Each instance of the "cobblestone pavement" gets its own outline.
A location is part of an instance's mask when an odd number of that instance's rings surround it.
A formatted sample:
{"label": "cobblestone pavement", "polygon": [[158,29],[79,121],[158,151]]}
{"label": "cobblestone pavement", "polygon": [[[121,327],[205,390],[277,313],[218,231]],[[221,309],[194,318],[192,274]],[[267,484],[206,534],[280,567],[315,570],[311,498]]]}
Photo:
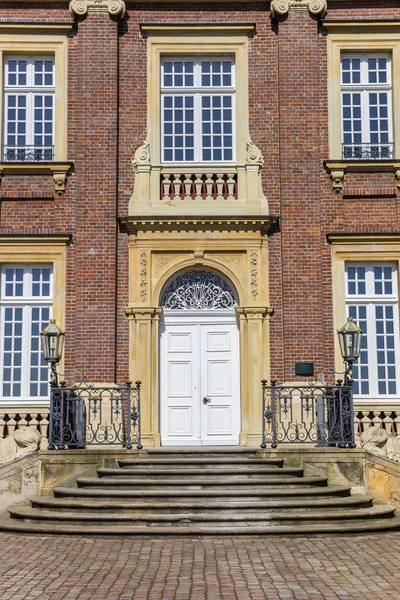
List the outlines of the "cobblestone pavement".
{"label": "cobblestone pavement", "polygon": [[166,540],[98,539],[63,537],[44,537],[0,535],[0,600],[21,600],[37,598],[41,600],[104,600],[224,600],[353,599],[400,599],[400,534],[386,533],[378,535],[344,537],[260,538],[180,539]]}

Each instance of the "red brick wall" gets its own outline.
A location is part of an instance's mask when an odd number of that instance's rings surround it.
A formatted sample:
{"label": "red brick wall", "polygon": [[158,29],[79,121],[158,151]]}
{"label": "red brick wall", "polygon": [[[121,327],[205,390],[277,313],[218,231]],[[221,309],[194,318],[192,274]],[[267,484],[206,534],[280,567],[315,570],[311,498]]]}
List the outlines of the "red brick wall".
{"label": "red brick wall", "polygon": [[[258,35],[249,42],[249,100],[251,137],[264,153],[263,185],[272,215],[280,217],[280,231],[270,237],[270,292],[275,314],[271,321],[272,374],[280,381],[293,379],[295,361],[314,361],[317,371],[333,365],[333,330],[330,250],[325,239],[326,232],[394,232],[399,230],[399,206],[393,174],[346,174],[343,196],[333,192],[331,182],[322,165],[328,154],[328,136],[326,38],[319,33],[317,20],[310,17],[307,11],[291,11],[286,19],[272,22],[264,4],[128,4],[127,16],[121,22],[107,14],[92,13],[79,21],[75,35],[69,39],[68,98],[68,159],[75,161],[75,175],[69,178],[66,195],[54,198],[51,177],[4,177],[0,219],[0,233],[73,233],[74,240],[68,251],[66,365],[78,368],[91,380],[123,381],[128,375],[128,322],[123,309],[128,303],[128,244],[126,234],[118,232],[116,217],[126,215],[134,181],[131,161],[134,151],[146,138],[146,42],[139,34],[139,22],[256,22]],[[0,5],[0,20],[70,22],[71,17],[65,4],[56,5],[11,2]],[[328,18],[400,18],[399,1],[361,1],[329,4]]]}

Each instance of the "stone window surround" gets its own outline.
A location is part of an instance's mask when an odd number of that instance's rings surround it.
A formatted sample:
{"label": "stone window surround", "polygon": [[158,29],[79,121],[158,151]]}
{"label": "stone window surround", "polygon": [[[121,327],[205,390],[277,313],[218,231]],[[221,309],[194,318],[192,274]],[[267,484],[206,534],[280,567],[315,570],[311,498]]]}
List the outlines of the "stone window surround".
{"label": "stone window surround", "polygon": [[[160,191],[161,173],[168,172],[175,173],[177,167],[173,165],[164,165],[161,161],[161,113],[160,64],[163,56],[208,56],[229,56],[234,58],[236,73],[236,157],[235,165],[220,162],[209,165],[204,163],[187,163],[178,167],[179,173],[217,173],[237,172],[240,199],[234,202],[235,208],[242,207],[242,212],[257,213],[261,204],[267,204],[261,188],[260,170],[263,164],[263,159],[260,152],[250,139],[249,125],[248,74],[249,37],[255,36],[255,25],[251,23],[193,24],[144,23],[140,25],[140,33],[147,41],[147,138],[143,146],[139,147],[132,161],[135,173],[135,187],[130,206],[130,214],[159,214],[166,204],[160,201]],[[169,206],[169,212],[174,213],[175,208],[172,202]],[[195,212],[199,210],[191,200],[190,204]],[[256,200],[251,208],[247,199]],[[179,214],[183,203],[180,202]]]}
{"label": "stone window surround", "polygon": [[[51,264],[53,268],[53,317],[61,328],[65,329],[65,300],[66,278],[66,254],[67,246],[71,241],[71,236],[67,235],[43,237],[37,236],[0,236],[0,264],[4,265],[9,264],[15,265],[22,264],[26,265],[45,264]],[[0,401],[0,407],[4,410],[14,410],[18,405],[18,410],[29,409],[38,410],[49,406],[49,400],[18,401],[11,398],[7,401]],[[59,365],[59,371],[64,372],[63,357]]]}
{"label": "stone window surround", "polygon": [[343,180],[347,172],[391,172],[395,174],[399,189],[400,175],[400,119],[393,119],[393,134],[395,155],[393,159],[377,161],[371,160],[341,160],[341,80],[340,75],[341,53],[368,52],[390,53],[392,58],[392,94],[393,116],[400,107],[400,21],[334,21],[324,20],[323,25],[323,31],[327,36],[328,98],[329,144],[329,159],[323,162],[325,170],[330,174],[334,191],[341,192],[343,188]]}
{"label": "stone window surround", "polygon": [[[336,372],[342,372],[344,368],[336,333],[346,320],[345,268],[347,263],[395,263],[399,274],[400,266],[400,234],[361,234],[357,235],[335,233],[327,235],[327,240],[331,247],[332,267],[333,310],[335,346],[335,368]],[[400,398],[396,401],[376,398],[372,401],[355,400],[355,405],[372,406],[371,410],[376,410],[376,405],[394,405],[398,407]],[[400,289],[396,291],[399,297]]]}
{"label": "stone window surround", "polygon": [[[67,36],[72,30],[73,24],[37,24],[16,23],[12,24],[0,24],[0,56],[1,66],[4,62],[4,55],[53,55],[55,60],[55,112],[54,135],[56,141],[54,163],[58,163],[60,167],[50,169],[52,172],[66,175],[71,169],[71,165],[65,166],[67,155]],[[23,172],[22,163],[2,163],[2,167],[6,165],[7,173],[12,174],[13,170],[17,174]],[[35,164],[35,173],[40,174],[49,172],[49,167],[52,163]],[[2,92],[0,99],[0,114],[3,114],[3,85],[3,66],[0,70],[0,84]]]}

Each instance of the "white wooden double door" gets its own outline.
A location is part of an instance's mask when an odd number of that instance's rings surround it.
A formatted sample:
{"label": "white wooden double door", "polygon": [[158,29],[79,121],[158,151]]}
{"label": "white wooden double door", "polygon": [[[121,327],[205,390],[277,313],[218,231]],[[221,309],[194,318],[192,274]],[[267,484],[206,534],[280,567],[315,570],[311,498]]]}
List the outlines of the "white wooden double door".
{"label": "white wooden double door", "polygon": [[160,393],[161,441],[163,445],[237,445],[239,441],[240,419],[240,376],[239,353],[239,332],[234,310],[214,310],[172,311],[165,310],[161,323],[160,356]]}

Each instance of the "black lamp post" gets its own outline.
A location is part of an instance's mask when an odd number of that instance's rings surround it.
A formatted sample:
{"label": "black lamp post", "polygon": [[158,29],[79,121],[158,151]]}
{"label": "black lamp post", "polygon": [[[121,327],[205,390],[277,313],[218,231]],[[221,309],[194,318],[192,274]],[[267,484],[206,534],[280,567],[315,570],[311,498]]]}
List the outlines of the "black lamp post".
{"label": "black lamp post", "polygon": [[341,354],[346,365],[345,380],[345,385],[347,385],[352,376],[352,370],[353,364],[358,358],[360,353],[363,331],[354,322],[352,317],[348,317],[347,321],[343,327],[337,331],[338,335]]}
{"label": "black lamp post", "polygon": [[44,330],[40,332],[42,349],[43,355],[46,361],[50,364],[52,380],[52,383],[57,386],[58,382],[56,367],[60,360],[62,355],[64,342],[65,333],[57,326],[55,320],[51,319],[49,325]]}

